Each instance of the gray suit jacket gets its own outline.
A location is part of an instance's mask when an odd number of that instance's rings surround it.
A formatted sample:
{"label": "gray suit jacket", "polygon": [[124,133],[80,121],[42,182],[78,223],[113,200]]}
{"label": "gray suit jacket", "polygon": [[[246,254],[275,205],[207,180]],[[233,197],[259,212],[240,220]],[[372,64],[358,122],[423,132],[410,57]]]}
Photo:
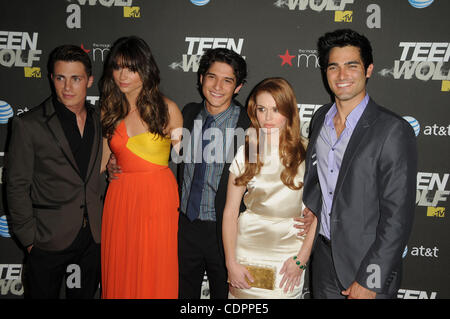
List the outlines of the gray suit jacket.
{"label": "gray suit jacket", "polygon": [[57,115],[51,97],[19,118],[13,118],[11,138],[7,155],[6,171],[7,201],[8,207],[11,217],[12,230],[21,243],[26,247],[32,244],[41,249],[57,251],[67,248],[74,240],[82,225],[84,210],[87,208],[92,235],[96,243],[100,242],[103,187],[100,178],[100,168],[102,148],[102,141],[99,111],[92,112],[95,132],[89,164],[85,180],[80,176],[76,162]]}
{"label": "gray suit jacket", "polygon": [[[411,232],[415,208],[417,164],[417,153],[416,138],[410,124],[394,113],[378,105],[371,99],[357,124],[349,142],[343,158],[334,194],[330,217],[332,256],[338,278],[343,287],[347,288],[355,281],[377,293],[392,294],[398,289],[401,281],[402,254]],[[313,211],[320,221],[321,216],[322,198],[317,171],[315,145],[325,117],[332,104],[328,104],[320,108],[315,114],[311,122],[309,143],[307,151],[305,179],[303,201]]]}

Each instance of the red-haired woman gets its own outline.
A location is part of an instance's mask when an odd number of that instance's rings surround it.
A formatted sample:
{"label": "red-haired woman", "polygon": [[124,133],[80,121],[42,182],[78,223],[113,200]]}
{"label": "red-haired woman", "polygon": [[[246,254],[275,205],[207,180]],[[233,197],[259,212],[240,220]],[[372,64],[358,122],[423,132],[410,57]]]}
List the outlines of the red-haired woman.
{"label": "red-haired woman", "polygon": [[[250,96],[247,111],[252,123],[250,129],[252,134],[247,135],[245,145],[239,149],[230,168],[227,197],[223,220],[223,239],[230,286],[229,298],[300,298],[303,286],[304,271],[310,255],[317,222],[315,217],[307,236],[297,236],[294,218],[300,216],[304,206],[302,203],[305,149],[300,133],[300,123],[295,95],[290,84],[282,78],[268,78],[257,85]],[[239,215],[239,205],[243,196],[246,207],[246,211]]]}

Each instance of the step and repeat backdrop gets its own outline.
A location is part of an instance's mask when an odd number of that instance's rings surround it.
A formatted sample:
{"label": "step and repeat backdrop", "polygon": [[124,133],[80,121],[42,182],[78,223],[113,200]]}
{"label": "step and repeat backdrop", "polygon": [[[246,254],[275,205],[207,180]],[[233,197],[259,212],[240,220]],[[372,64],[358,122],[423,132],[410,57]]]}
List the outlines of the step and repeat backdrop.
{"label": "step and repeat backdrop", "polygon": [[[450,237],[449,233],[450,195],[450,33],[450,0],[172,0],[1,0],[0,6],[0,176],[3,169],[6,154],[10,119],[33,108],[50,95],[47,67],[48,55],[55,46],[69,43],[81,46],[92,58],[96,83],[100,78],[104,61],[113,42],[121,36],[134,35],[140,36],[150,44],[161,72],[162,91],[182,108],[186,103],[201,100],[197,87],[198,60],[205,49],[216,47],[227,47],[244,56],[248,64],[248,81],[236,99],[244,104],[252,88],[262,79],[272,76],[283,76],[294,86],[302,123],[302,135],[307,136],[309,122],[316,109],[330,100],[321,78],[316,48],[317,39],[326,32],[341,28],[351,28],[367,36],[373,45],[375,70],[368,84],[369,94],[380,104],[389,108],[409,121],[414,128],[418,140],[419,156],[414,229],[404,252],[404,279],[397,298],[414,299],[437,299],[450,297]],[[25,254],[8,227],[8,212],[4,192],[5,185],[0,183],[0,298],[23,298],[24,289],[22,279]],[[94,85],[88,92],[88,101],[98,105],[99,97],[98,85]],[[201,297],[208,298],[208,287],[206,279]],[[306,286],[303,297],[308,298],[310,292]]]}

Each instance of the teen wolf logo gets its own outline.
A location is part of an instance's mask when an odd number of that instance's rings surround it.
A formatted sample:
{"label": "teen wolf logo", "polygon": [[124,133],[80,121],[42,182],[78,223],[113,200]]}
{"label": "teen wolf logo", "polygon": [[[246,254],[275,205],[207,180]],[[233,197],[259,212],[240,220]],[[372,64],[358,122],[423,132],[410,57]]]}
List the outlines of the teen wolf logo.
{"label": "teen wolf logo", "polygon": [[76,28],[77,29],[81,28],[81,7],[86,5],[93,6],[100,5],[106,7],[124,7],[123,13],[125,18],[126,17],[140,18],[140,7],[132,7],[133,0],[66,0],[69,2],[75,2],[68,5],[65,12],[69,14],[66,20],[66,24],[67,28],[72,29]]}
{"label": "teen wolf logo", "polygon": [[450,43],[442,42],[400,42],[401,54],[399,59],[394,61],[394,67],[389,69],[387,68],[381,70],[379,74],[384,77],[391,76],[395,79],[402,79],[409,80],[414,78],[422,81],[437,80],[443,81],[442,90],[443,92],[446,87],[443,82],[450,80],[450,75],[448,63],[450,59]]}
{"label": "teen wolf logo", "polygon": [[417,172],[417,181],[416,202],[417,206],[428,207],[436,207],[442,202],[447,201],[450,194],[450,190],[446,190],[447,185],[450,175],[447,173],[443,174],[424,172]]}
{"label": "teen wolf logo", "polygon": [[302,10],[310,9],[315,11],[320,12],[324,10],[329,11],[340,11],[344,10],[347,4],[353,4],[355,0],[278,0],[273,4],[279,8],[287,6],[289,10]]}
{"label": "teen wolf logo", "polygon": [[30,33],[26,32],[4,31],[0,31],[0,65],[7,67],[32,67],[34,62],[39,62],[42,51],[37,49],[38,39],[39,34],[36,32]]}
{"label": "teen wolf logo", "polygon": [[436,299],[437,293],[435,292],[430,292],[429,295],[427,291],[423,291],[404,289],[399,289],[397,294],[397,298],[402,299]]}
{"label": "teen wolf logo", "polygon": [[[311,10],[320,13],[324,11],[334,11],[334,22],[345,22],[347,23],[352,22],[353,16],[353,11],[349,10],[347,6],[354,3],[354,0],[278,0],[273,3],[273,5],[278,8],[286,8],[293,12],[295,10],[300,11]],[[366,22],[367,27],[371,29],[376,28],[381,28],[381,7],[376,4],[369,4],[366,9],[368,14]]]}
{"label": "teen wolf logo", "polygon": [[308,138],[310,122],[315,111],[320,108],[323,104],[297,104],[298,107],[301,125],[301,136],[305,138]]}
{"label": "teen wolf logo", "polygon": [[23,296],[24,290],[21,279],[22,269],[22,264],[0,264],[0,295],[3,296],[10,294],[18,296]]}
{"label": "teen wolf logo", "polygon": [[244,42],[244,38],[233,39],[235,38],[223,38],[201,37],[186,37],[184,41],[188,43],[187,53],[182,55],[182,60],[179,62],[174,62],[169,65],[170,68],[174,70],[181,70],[184,72],[197,72],[198,70],[200,59],[203,54],[207,49],[214,48],[226,48],[232,50],[240,55],[241,53]]}

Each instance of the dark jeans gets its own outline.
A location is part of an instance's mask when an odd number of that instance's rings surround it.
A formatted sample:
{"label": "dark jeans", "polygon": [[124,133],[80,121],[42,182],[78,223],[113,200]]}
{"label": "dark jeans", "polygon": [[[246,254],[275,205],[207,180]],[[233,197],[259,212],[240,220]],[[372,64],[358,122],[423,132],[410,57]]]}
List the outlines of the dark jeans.
{"label": "dark jeans", "polygon": [[178,239],[179,277],[179,299],[199,299],[205,270],[209,279],[210,295],[210,299],[227,299],[228,293],[227,272],[223,255],[220,253],[217,239],[216,222],[196,220],[192,222],[183,214],[180,214],[179,222]]}
{"label": "dark jeans", "polygon": [[79,232],[72,244],[67,248],[61,251],[46,251],[34,246],[28,256],[24,274],[26,282],[25,289],[25,296],[31,298],[47,298],[55,299],[60,297],[62,281],[66,278],[65,293],[67,299],[84,299],[93,298],[99,286],[100,278],[100,244],[94,243],[88,222]]}

